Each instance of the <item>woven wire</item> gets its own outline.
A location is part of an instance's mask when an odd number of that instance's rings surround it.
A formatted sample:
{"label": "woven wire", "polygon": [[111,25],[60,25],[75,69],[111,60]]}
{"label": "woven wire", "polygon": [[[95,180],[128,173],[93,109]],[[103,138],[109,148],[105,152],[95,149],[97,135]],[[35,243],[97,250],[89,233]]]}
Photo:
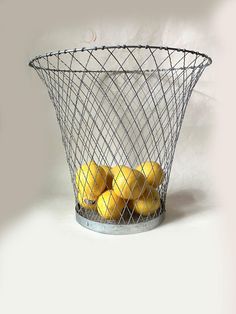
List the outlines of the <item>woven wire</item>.
{"label": "woven wire", "polygon": [[82,165],[93,160],[99,165],[113,166],[118,165],[126,165],[133,168],[146,161],[155,161],[160,164],[165,174],[163,182],[158,189],[161,201],[160,210],[151,215],[143,216],[137,214],[127,206],[128,200],[126,202],[126,207],[118,221],[107,221],[100,217],[96,211],[78,207],[79,214],[86,218],[97,222],[123,224],[137,223],[150,220],[165,211],[165,206],[168,184],[176,145],[188,101],[194,87],[205,68],[212,62],[210,58],[204,54],[188,50],[174,48],[151,46],[105,46],[86,49],[86,48],[53,52],[39,56],[30,61],[29,65],[35,69],[42,80],[46,85],[51,99],[55,108],[73,184],[76,206],[78,192],[75,180],[76,171]]}

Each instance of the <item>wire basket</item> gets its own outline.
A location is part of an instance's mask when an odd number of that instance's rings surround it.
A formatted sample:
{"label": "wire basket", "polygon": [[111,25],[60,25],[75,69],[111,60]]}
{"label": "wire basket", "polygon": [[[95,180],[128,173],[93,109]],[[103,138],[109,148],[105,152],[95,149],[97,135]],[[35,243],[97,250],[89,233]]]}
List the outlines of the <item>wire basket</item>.
{"label": "wire basket", "polygon": [[148,230],[157,226],[164,219],[166,197],[171,168],[177,141],[188,101],[194,87],[205,68],[213,62],[206,54],[183,49],[153,46],[124,46],[114,46],[76,49],[53,52],[38,56],[28,64],[35,69],[47,88],[55,109],[61,132],[74,190],[77,220],[81,225],[99,232],[115,234],[133,233]]}

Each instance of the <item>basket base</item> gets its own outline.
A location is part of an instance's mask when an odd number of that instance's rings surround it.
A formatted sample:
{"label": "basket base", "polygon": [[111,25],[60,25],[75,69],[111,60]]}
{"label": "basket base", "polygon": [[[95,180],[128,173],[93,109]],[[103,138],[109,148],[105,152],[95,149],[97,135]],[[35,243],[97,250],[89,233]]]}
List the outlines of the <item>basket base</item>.
{"label": "basket base", "polygon": [[93,231],[105,234],[120,235],[131,234],[143,232],[153,229],[162,223],[165,217],[165,212],[164,212],[157,217],[154,218],[148,221],[130,224],[124,225],[126,224],[119,224],[103,223],[90,220],[80,215],[76,209],[76,219],[78,223],[84,227]]}

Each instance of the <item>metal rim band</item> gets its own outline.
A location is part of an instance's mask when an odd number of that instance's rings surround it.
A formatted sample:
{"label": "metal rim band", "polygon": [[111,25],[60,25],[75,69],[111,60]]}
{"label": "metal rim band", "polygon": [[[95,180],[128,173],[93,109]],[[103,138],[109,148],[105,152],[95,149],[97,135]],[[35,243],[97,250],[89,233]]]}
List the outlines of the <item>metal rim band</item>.
{"label": "metal rim band", "polygon": [[[53,51],[39,55],[30,60],[29,65],[30,66],[36,69],[41,69],[49,71],[55,71],[52,69],[43,67],[35,64],[35,61],[39,60],[39,59],[62,55],[62,54],[73,53],[81,52],[82,53],[87,51],[89,52],[99,50],[120,49],[130,49],[134,48],[139,49],[153,49],[170,51],[174,51],[193,54],[197,56],[200,56],[206,59],[207,61],[204,65],[200,66],[204,68],[212,63],[212,60],[207,54],[200,52],[192,50],[174,47],[161,46],[155,45],[125,45],[103,46],[105,45],[97,47],[98,46],[88,48],[84,47],[82,48],[66,49],[57,51]],[[70,72],[74,72],[71,70],[70,68]],[[198,67],[197,65],[196,68]]]}
{"label": "metal rim band", "polygon": [[138,233],[147,231],[153,229],[162,223],[165,217],[165,212],[164,212],[157,217],[151,220],[134,224],[116,224],[102,223],[90,220],[82,216],[76,211],[76,219],[78,223],[84,227],[93,231],[105,234],[117,235],[121,235]]}

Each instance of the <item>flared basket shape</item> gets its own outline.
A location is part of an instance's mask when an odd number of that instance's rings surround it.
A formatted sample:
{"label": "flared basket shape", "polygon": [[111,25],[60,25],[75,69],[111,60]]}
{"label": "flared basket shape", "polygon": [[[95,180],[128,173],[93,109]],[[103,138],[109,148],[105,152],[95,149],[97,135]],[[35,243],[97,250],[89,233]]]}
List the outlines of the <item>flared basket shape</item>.
{"label": "flared basket shape", "polygon": [[[98,231],[110,233],[126,233],[146,230],[153,227],[160,222],[160,218],[165,211],[165,202],[172,163],[176,146],[186,107],[192,91],[203,71],[211,62],[210,58],[204,54],[188,50],[172,48],[151,46],[124,46],[106,47],[100,47],[69,50],[50,53],[36,57],[30,63],[48,88],[49,95],[55,108],[73,184],[77,214],[78,220],[87,227]],[[132,198],[140,199],[146,187],[141,187],[142,193],[138,196],[133,196],[129,182],[132,171],[119,167],[123,165],[133,169],[140,165],[139,170],[147,180],[148,173],[142,170],[142,165],[147,162],[152,162],[148,169],[152,172],[152,165],[158,164],[163,173],[163,177],[158,184],[153,186],[160,198],[157,208],[145,212],[145,199],[142,203],[138,203],[142,209],[137,211]],[[118,196],[122,198],[122,209],[118,215],[103,216],[97,209],[98,197],[107,190],[115,190],[114,173],[111,173],[111,186],[100,187],[103,183],[96,179],[99,174],[100,166],[118,167],[125,181],[123,188],[129,189],[131,193],[126,196],[122,192]],[[95,178],[96,191],[91,187],[90,192],[96,195],[84,203],[78,199],[78,193],[81,192],[78,181],[80,168],[93,162],[96,164],[97,173],[91,173]],[[114,202],[119,202],[108,193],[101,206],[107,212],[114,211]],[[101,176],[107,181],[107,174],[101,170]],[[86,182],[86,174],[83,174],[85,182],[89,184],[89,178]],[[87,178],[90,174],[90,168],[87,167]],[[149,200],[152,194],[146,196]]]}

